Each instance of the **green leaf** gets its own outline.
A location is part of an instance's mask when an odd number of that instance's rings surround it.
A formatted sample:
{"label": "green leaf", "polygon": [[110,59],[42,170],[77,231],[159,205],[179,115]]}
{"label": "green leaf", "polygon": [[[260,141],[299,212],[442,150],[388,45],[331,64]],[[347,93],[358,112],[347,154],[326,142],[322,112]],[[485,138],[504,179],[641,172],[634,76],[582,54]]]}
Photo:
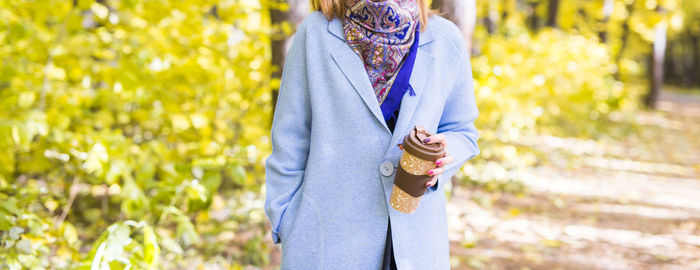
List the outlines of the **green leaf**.
{"label": "green leaf", "polygon": [[158,269],[159,262],[160,256],[160,248],[158,244],[157,239],[152,227],[146,224],[142,229],[143,230],[144,248],[144,260],[148,266],[148,269],[151,270]]}

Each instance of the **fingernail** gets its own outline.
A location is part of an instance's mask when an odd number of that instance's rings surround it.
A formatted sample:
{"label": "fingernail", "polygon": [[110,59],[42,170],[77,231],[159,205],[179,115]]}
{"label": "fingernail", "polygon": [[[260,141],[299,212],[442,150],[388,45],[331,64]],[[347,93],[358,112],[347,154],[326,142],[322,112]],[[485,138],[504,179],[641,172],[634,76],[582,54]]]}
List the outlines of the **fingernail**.
{"label": "fingernail", "polygon": [[442,161],[441,160],[437,160],[436,163],[438,165],[442,163]]}
{"label": "fingernail", "polygon": [[430,138],[427,138],[422,141],[424,142],[429,142],[430,140]]}
{"label": "fingernail", "polygon": [[434,174],[433,173],[433,170],[429,170],[428,173],[430,175]]}

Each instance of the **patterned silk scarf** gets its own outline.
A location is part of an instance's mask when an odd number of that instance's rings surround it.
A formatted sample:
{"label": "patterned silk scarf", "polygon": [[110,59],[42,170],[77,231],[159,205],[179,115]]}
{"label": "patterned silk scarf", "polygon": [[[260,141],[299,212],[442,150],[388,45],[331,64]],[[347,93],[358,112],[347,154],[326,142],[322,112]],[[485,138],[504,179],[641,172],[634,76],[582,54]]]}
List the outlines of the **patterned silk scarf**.
{"label": "patterned silk scarf", "polygon": [[[419,22],[419,12],[417,0],[346,0],[347,10],[345,16],[344,31],[347,42],[352,49],[359,54],[363,61],[371,83],[380,106],[384,103],[396,79],[403,60],[409,51],[415,52],[414,42],[417,38],[417,29]],[[387,113],[384,118],[388,121]],[[407,74],[410,78],[410,69]],[[406,81],[405,86],[410,87]],[[406,89],[401,89],[404,94]],[[411,69],[413,63],[409,64]],[[388,113],[393,114],[393,110]]]}

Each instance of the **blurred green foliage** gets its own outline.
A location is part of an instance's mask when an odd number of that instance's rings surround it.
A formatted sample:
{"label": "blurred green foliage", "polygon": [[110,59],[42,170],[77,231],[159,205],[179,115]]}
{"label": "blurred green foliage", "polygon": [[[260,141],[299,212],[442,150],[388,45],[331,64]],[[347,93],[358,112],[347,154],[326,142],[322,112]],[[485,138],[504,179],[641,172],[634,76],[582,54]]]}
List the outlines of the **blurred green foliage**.
{"label": "blurred green foliage", "polygon": [[212,241],[220,232],[257,234],[257,244],[239,245],[243,252],[233,250],[227,259],[245,263],[263,264],[267,258],[260,245],[264,232],[262,208],[252,204],[261,192],[262,158],[266,151],[270,104],[269,25],[265,7],[257,1],[40,1],[4,1],[0,6],[0,149],[0,227],[1,232],[0,269],[51,268],[119,269],[124,268],[159,269],[194,251],[221,254],[232,243]]}
{"label": "blurred green foliage", "polygon": [[505,0],[501,1],[477,1],[479,22],[475,30],[473,60],[476,96],[481,113],[476,124],[480,131],[482,154],[468,163],[457,175],[464,184],[483,186],[490,190],[507,191],[521,193],[523,187],[518,181],[531,175],[530,167],[549,162],[549,156],[532,148],[533,140],[542,140],[545,136],[586,138],[595,139],[608,136],[623,136],[639,130],[635,125],[622,125],[620,120],[631,116],[635,111],[643,109],[640,101],[648,89],[648,72],[655,25],[665,23],[669,25],[668,39],[674,39],[678,33],[699,27],[698,5],[689,0],[643,1],[628,0],[559,1],[555,27],[546,27],[551,0]]}
{"label": "blurred green foliage", "polygon": [[[0,221],[0,269],[76,268],[81,269],[174,269],[212,264],[238,269],[248,265],[269,265],[271,245],[263,211],[263,160],[270,152],[268,137],[273,88],[280,83],[271,77],[270,37],[290,30],[289,24],[271,26],[267,9],[284,5],[253,0],[207,1],[13,1],[0,2],[0,149]],[[601,22],[602,1],[562,1],[557,30],[543,27],[547,1],[499,1],[479,1],[479,17],[491,20],[488,28],[482,19],[475,34],[476,52],[472,62],[481,115],[477,121],[482,154],[462,169],[462,177],[488,184],[518,181],[524,168],[543,161],[522,144],[523,139],[535,134],[596,137],[602,134],[614,113],[636,111],[643,86],[652,27],[664,19],[676,30],[698,29],[698,6],[690,1],[650,1],[616,0],[609,21]],[[598,36],[605,29],[608,41],[602,42]],[[658,12],[658,6],[664,6],[667,12]]]}
{"label": "blurred green foliage", "polygon": [[475,180],[491,186],[516,181],[523,176],[523,170],[540,162],[540,158],[521,142],[537,135],[596,137],[612,122],[607,119],[610,113],[618,111],[631,111],[637,109],[640,89],[622,83],[613,77],[615,67],[608,50],[594,38],[588,38],[582,35],[570,35],[558,30],[546,29],[534,35],[524,32],[508,37],[498,36],[490,37],[482,44],[483,50],[480,55],[473,58],[476,98],[481,113],[476,124],[479,129],[481,154],[464,168],[469,180]]}

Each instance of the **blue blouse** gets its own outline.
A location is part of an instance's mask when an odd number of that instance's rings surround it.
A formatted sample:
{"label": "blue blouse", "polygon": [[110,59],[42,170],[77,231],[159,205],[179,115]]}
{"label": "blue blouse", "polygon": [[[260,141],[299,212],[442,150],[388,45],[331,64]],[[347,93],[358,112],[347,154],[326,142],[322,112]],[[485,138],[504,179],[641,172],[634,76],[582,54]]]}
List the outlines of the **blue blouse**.
{"label": "blue blouse", "polygon": [[420,23],[416,29],[416,30],[416,31],[413,43],[408,53],[404,59],[403,65],[400,69],[388,94],[384,101],[380,106],[386,123],[392,133],[393,133],[396,122],[399,113],[402,97],[408,89],[410,96],[415,96],[413,89],[409,82],[416,56],[418,44],[419,44],[419,33]]}

